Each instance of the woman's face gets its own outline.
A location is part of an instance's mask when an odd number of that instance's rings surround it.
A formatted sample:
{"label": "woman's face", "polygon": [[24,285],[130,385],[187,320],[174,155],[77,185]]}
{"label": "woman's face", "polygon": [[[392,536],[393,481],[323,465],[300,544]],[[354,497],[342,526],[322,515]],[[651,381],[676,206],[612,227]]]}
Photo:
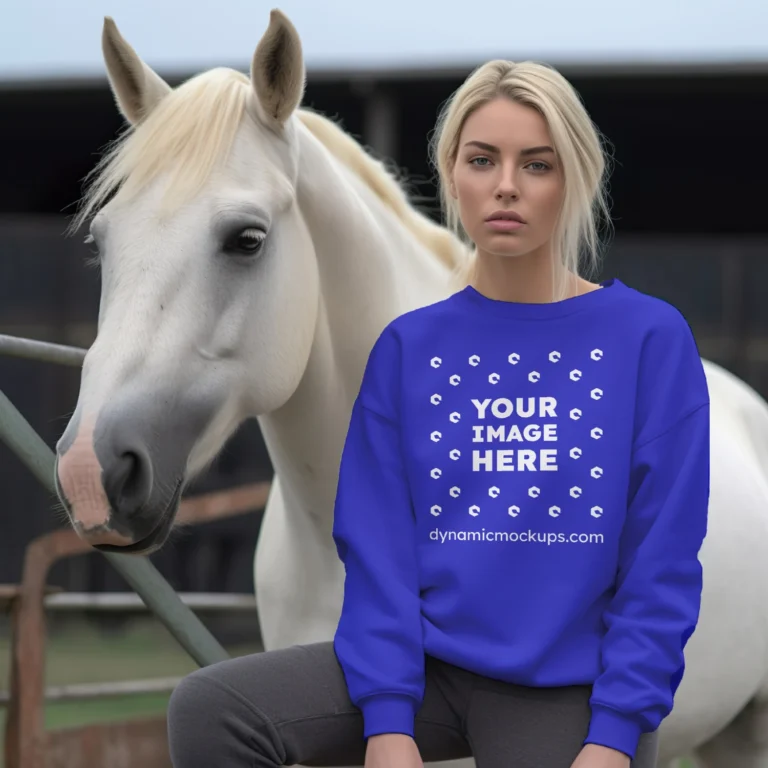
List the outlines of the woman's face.
{"label": "woman's face", "polygon": [[479,251],[498,256],[520,256],[536,252],[551,241],[563,200],[564,178],[546,122],[537,110],[500,96],[477,109],[466,120],[462,130],[451,180],[451,193],[458,203],[460,217],[465,230]]}

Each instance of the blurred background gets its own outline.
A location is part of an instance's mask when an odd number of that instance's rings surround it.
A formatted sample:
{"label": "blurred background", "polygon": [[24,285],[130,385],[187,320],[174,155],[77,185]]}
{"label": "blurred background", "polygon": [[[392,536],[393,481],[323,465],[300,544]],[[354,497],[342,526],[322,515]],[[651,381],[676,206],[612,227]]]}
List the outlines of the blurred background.
{"label": "blurred background", "polygon": [[[439,214],[426,148],[439,107],[475,66],[491,58],[537,59],[553,64],[575,84],[596,124],[612,144],[615,163],[610,193],[616,232],[601,276],[613,276],[675,304],[690,321],[703,356],[722,364],[768,396],[768,220],[765,189],[768,176],[768,4],[763,0],[594,0],[515,3],[508,0],[392,0],[378,4],[352,0],[286,0],[281,5],[302,35],[308,75],[305,104],[338,119],[351,134],[402,170],[419,205],[437,219]],[[95,336],[99,289],[97,272],[84,266],[89,247],[63,234],[81,193],[81,183],[102,150],[124,127],[105,80],[100,45],[102,18],[109,14],[144,60],[173,85],[213,65],[248,70],[255,45],[266,27],[270,5],[250,0],[191,1],[187,0],[27,0],[5,4],[0,11],[0,333],[87,347]],[[121,675],[181,672],[193,665],[161,629],[128,613],[84,615],[53,626],[48,678],[56,682],[102,674],[94,660],[109,637],[111,652],[120,654]],[[151,558],[173,586],[182,591],[253,593],[252,562],[261,509],[193,528]],[[19,582],[26,547],[33,539],[61,525],[51,497],[12,454],[0,444],[0,585]],[[52,448],[77,400],[78,370],[0,356],[0,387]],[[270,478],[272,470],[256,423],[244,426],[193,491],[211,491]],[[122,591],[128,588],[100,555],[93,553],[64,561],[52,571],[50,582],[76,592]],[[258,618],[249,615],[207,622],[234,649],[258,648]],[[115,657],[107,657],[103,674],[115,676]]]}

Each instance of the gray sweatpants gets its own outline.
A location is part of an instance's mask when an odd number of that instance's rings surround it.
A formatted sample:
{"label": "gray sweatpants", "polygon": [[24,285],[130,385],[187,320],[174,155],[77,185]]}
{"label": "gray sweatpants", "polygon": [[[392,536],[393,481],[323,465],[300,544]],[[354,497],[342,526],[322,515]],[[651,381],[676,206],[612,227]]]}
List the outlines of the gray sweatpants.
{"label": "gray sweatpants", "polygon": [[[270,768],[299,764],[310,766],[363,766],[365,757],[362,715],[349,699],[345,680],[330,642],[299,646],[241,657],[197,670],[180,682],[171,697],[168,712],[169,745],[173,768]],[[568,768],[579,752],[588,729],[590,686],[536,689],[494,681],[427,656],[425,698],[415,720],[415,740],[425,763],[474,756],[477,768]],[[656,734],[644,734],[632,768],[653,768],[656,763]]]}

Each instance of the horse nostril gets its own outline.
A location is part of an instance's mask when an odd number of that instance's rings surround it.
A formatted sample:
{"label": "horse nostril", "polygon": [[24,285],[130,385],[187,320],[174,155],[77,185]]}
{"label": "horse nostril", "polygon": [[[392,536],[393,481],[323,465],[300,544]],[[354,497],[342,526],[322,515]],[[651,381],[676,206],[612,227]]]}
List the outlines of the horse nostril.
{"label": "horse nostril", "polygon": [[138,455],[133,452],[126,452],[120,457],[119,462],[120,468],[117,473],[121,477],[122,485],[122,493],[128,495],[136,491],[136,486],[140,483],[141,467],[141,461]]}
{"label": "horse nostril", "polygon": [[141,450],[127,450],[117,456],[109,467],[104,469],[103,485],[112,510],[119,516],[130,516],[139,511],[146,503],[150,496],[152,484],[152,471],[151,464],[147,456]]}

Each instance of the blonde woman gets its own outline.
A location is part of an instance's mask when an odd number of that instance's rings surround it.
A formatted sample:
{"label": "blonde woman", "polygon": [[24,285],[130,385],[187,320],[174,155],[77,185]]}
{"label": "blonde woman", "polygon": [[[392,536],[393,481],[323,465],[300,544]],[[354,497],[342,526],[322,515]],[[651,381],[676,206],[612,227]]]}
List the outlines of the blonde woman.
{"label": "blonde woman", "polygon": [[435,135],[435,156],[448,220],[474,244],[474,260],[463,285],[444,301],[404,314],[385,327],[370,355],[342,455],[333,535],[347,574],[342,614],[334,642],[296,647],[229,661],[194,673],[176,689],[169,710],[170,747],[174,768],[365,764],[366,768],[418,768],[422,763],[473,756],[479,768],[645,768],[655,765],[657,729],[670,710],[684,670],[684,648],[698,621],[702,579],[698,554],[705,533],[709,488],[709,401],[703,369],[691,331],[679,311],[614,279],[598,284],[587,279],[596,262],[599,222],[604,218],[606,163],[598,135],[573,88],[555,71],[540,64],[493,61],[477,69],[447,103]]}

